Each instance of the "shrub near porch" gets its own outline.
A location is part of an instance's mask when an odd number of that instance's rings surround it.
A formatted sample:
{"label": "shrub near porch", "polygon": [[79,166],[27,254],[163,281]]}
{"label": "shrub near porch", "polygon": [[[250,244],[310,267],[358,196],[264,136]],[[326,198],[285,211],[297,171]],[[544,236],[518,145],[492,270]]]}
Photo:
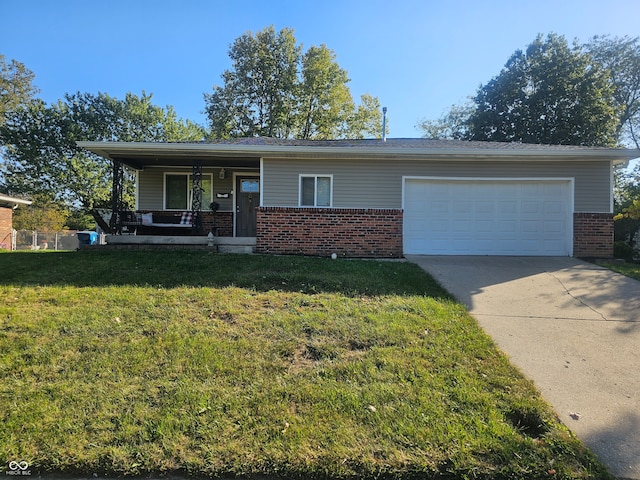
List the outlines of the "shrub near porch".
{"label": "shrub near porch", "polygon": [[0,458],[28,462],[33,473],[51,472],[120,475],[179,472],[202,476],[261,474],[297,478],[489,478],[608,478],[604,470],[556,418],[531,385],[507,361],[465,311],[416,266],[400,262],[336,261],[314,258],[259,256],[228,256],[187,252],[87,252],[60,254],[0,254],[0,292],[5,300],[0,306],[0,413]]}

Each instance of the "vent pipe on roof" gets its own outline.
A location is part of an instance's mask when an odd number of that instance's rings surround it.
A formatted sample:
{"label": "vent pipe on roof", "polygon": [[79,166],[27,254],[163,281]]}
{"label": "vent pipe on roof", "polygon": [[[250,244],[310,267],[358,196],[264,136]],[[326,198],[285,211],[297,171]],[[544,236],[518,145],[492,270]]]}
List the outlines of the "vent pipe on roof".
{"label": "vent pipe on roof", "polygon": [[383,113],[382,133],[382,138],[385,143],[386,141],[386,121],[387,107],[383,107],[382,109]]}

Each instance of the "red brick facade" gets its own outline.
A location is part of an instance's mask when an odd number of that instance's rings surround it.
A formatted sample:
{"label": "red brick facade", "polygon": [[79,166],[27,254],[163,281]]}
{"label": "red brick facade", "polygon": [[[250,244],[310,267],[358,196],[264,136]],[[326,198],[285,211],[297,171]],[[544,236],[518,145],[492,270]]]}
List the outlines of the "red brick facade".
{"label": "red brick facade", "polygon": [[[206,233],[213,231],[214,235],[220,237],[233,237],[233,212],[216,212],[215,214],[208,212],[202,212],[202,221],[203,231]],[[214,214],[215,216],[215,223],[214,220]]]}
{"label": "red brick facade", "polygon": [[[257,212],[257,240],[256,249],[257,253],[328,256],[335,252],[338,256],[351,257],[401,257],[403,253],[402,225],[403,215],[401,210],[364,209],[289,208],[283,207],[260,207]],[[613,256],[613,215],[606,213],[574,213],[574,257],[588,257],[609,258]]]}
{"label": "red brick facade", "polygon": [[614,224],[613,215],[609,213],[574,213],[574,250],[573,255],[576,257],[586,257],[609,258],[613,256],[614,231]]}
{"label": "red brick facade", "polygon": [[401,257],[403,253],[402,230],[403,215],[401,210],[393,209],[300,208],[275,207],[259,207],[257,211],[256,253],[330,256],[333,252],[342,257],[380,258]]}
{"label": "red brick facade", "polygon": [[13,210],[10,208],[0,207],[0,249],[7,250],[11,250],[11,240],[12,222]]}

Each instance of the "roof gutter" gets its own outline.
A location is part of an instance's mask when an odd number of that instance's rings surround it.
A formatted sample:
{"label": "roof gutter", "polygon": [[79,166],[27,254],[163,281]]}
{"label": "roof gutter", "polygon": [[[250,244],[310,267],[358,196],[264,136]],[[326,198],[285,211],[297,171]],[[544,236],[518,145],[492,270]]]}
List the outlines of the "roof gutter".
{"label": "roof gutter", "polygon": [[0,194],[0,205],[5,205],[9,207],[14,209],[21,205],[31,205],[33,201],[18,198],[12,197],[6,195]]}

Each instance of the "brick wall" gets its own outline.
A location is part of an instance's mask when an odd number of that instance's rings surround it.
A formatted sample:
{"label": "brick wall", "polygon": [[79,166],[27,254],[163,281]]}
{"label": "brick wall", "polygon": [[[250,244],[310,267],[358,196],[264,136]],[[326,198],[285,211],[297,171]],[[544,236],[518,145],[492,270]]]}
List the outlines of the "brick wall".
{"label": "brick wall", "polygon": [[275,207],[259,207],[257,211],[257,228],[256,249],[258,253],[328,256],[335,252],[338,256],[351,257],[399,257],[403,256],[402,227],[402,210],[370,209],[297,208]]}
{"label": "brick wall", "polygon": [[[233,237],[233,212],[217,212],[215,213],[203,211],[201,213],[203,233],[208,234],[212,229],[215,236]],[[166,213],[166,211],[160,210],[140,210],[141,213]],[[214,214],[215,216],[215,223],[214,220]],[[177,212],[171,212],[175,214]]]}
{"label": "brick wall", "polygon": [[0,207],[0,249],[9,250],[11,249],[11,238],[12,222],[13,210],[10,208]]}
{"label": "brick wall", "polygon": [[613,215],[609,213],[574,213],[574,250],[573,255],[576,257],[586,257],[609,258],[613,257],[614,226]]}
{"label": "brick wall", "polygon": [[225,237],[233,237],[233,212],[215,212],[215,228],[213,224],[213,213],[204,213],[203,223],[204,231],[207,233],[213,229],[214,236]]}

